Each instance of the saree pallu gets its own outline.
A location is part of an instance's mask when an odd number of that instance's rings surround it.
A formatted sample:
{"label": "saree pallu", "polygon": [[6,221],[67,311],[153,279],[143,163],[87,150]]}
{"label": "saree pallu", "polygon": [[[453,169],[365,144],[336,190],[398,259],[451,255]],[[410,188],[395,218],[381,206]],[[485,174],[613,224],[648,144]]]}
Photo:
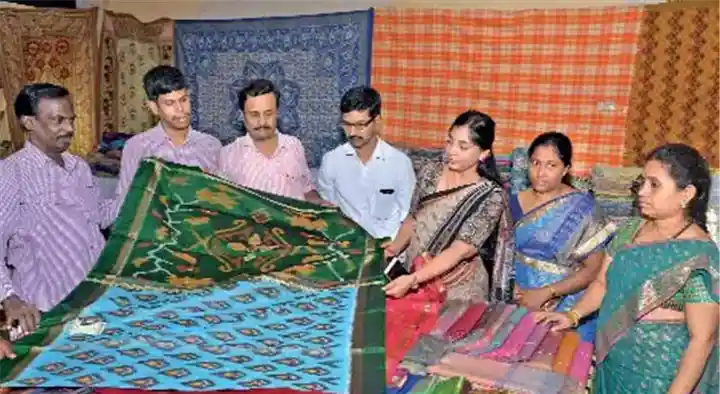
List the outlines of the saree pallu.
{"label": "saree pallu", "polygon": [[474,258],[460,263],[440,277],[447,294],[447,300],[477,301],[510,301],[512,294],[511,285],[513,245],[511,232],[512,225],[506,193],[500,186],[488,180],[482,180],[477,183],[437,192],[435,186],[443,168],[442,163],[430,163],[419,172],[417,185],[413,198],[412,216],[415,222],[415,231],[406,250],[410,259],[421,257],[430,259],[438,255],[456,241],[460,240],[476,248],[478,255]]}
{"label": "saree pallu", "polygon": [[[524,289],[533,289],[547,286],[567,278],[579,269],[584,259],[604,246],[613,235],[615,228],[613,224],[607,222],[600,213],[592,196],[583,192],[573,192],[544,203],[523,215],[516,195],[512,196],[510,205],[515,219],[514,235],[516,251],[514,260],[515,282],[518,287]],[[582,297],[583,291],[557,298],[548,302],[547,308],[559,311],[568,311]],[[592,316],[584,320],[578,331],[586,342],[594,340],[595,328],[595,320]]]}
{"label": "saree pallu", "polygon": [[[596,353],[598,363],[594,384],[594,392],[601,394],[644,393],[665,393],[676,377],[678,366],[690,341],[687,325],[684,321],[668,322],[642,320],[646,315],[659,308],[667,308],[677,294],[684,293],[691,280],[695,278],[700,281],[706,296],[702,302],[718,302],[718,282],[720,277],[717,246],[712,242],[700,240],[676,240],[638,245],[629,244],[643,222],[638,219],[631,219],[619,233],[607,249],[614,258],[607,272],[607,289],[599,311]],[[718,393],[718,350],[716,342],[708,359],[703,374],[692,393]]]}

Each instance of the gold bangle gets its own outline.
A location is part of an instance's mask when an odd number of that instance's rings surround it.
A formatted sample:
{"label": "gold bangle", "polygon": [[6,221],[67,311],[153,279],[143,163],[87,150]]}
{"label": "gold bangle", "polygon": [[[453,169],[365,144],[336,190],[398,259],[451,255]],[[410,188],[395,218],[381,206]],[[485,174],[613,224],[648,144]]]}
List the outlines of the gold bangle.
{"label": "gold bangle", "polygon": [[582,317],[580,313],[574,310],[571,310],[566,313],[566,315],[571,321],[573,329],[574,328],[579,326],[579,323]]}

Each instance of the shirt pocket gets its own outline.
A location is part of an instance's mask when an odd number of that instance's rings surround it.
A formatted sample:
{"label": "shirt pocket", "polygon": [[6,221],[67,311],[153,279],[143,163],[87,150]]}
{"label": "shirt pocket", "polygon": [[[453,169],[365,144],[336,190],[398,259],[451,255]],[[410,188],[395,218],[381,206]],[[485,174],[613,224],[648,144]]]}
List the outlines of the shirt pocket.
{"label": "shirt pocket", "polygon": [[95,185],[91,185],[77,186],[78,199],[77,200],[79,204],[78,209],[82,212],[86,219],[92,223],[99,224],[100,222],[100,211],[99,213],[100,206],[98,198],[99,198],[99,193]]}
{"label": "shirt pocket", "polygon": [[88,179],[74,175],[63,177],[59,182],[59,188],[56,194],[56,199],[55,203],[58,207],[56,208],[70,215],[76,216],[80,215],[91,224],[100,224],[100,218],[98,194],[97,189],[92,178]]}
{"label": "shirt pocket", "polygon": [[399,213],[400,208],[398,202],[398,192],[397,188],[392,180],[388,180],[386,181],[376,183],[372,196],[371,215],[377,220],[383,221],[394,220]]}
{"label": "shirt pocket", "polygon": [[299,169],[295,168],[291,168],[293,169],[288,169],[281,172],[282,178],[282,182],[286,183],[292,190],[298,190],[303,189],[307,181],[304,176]]}
{"label": "shirt pocket", "polygon": [[48,221],[52,220],[52,213],[57,202],[57,195],[46,190],[38,191],[26,190],[21,192],[18,207],[21,219],[17,223],[16,233],[20,238],[33,237],[37,237],[39,231],[43,231],[43,227],[40,223],[44,224]]}

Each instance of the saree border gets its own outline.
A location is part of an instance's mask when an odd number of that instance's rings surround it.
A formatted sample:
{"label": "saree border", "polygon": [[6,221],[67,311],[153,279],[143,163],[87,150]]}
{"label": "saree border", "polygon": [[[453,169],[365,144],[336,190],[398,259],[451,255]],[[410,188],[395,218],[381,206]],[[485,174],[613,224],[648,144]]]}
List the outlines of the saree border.
{"label": "saree border", "polygon": [[[561,265],[527,256],[521,252],[516,250],[515,253],[515,260],[520,263],[535,269],[549,274],[560,275],[567,275],[577,271],[578,267],[567,266]],[[580,256],[587,256],[596,251],[596,249],[616,231],[617,227],[614,223],[609,223],[589,239],[578,246],[575,252],[571,253],[570,258],[574,260],[580,260]]]}
{"label": "saree border", "polygon": [[[573,265],[557,265],[571,270],[575,262],[581,262],[601,247],[617,230],[617,225],[603,217],[598,217],[597,204],[592,195],[582,191],[573,191],[546,202],[531,210],[516,222],[513,226],[513,232],[519,231],[524,226],[530,226],[542,218],[552,209],[563,209],[563,204],[571,205],[563,210],[567,211],[563,216],[562,222],[556,229],[556,234],[552,236],[552,242],[564,244],[554,255],[566,255],[565,259]],[[557,274],[561,274],[560,270],[551,269],[543,271]],[[568,230],[568,222],[571,227],[578,226],[575,230]],[[588,239],[583,240],[587,233],[591,234]],[[568,234],[562,236],[558,239],[558,234]],[[545,264],[555,264],[545,260]],[[580,244],[573,248],[576,243]],[[591,210],[587,213],[585,209]]]}
{"label": "saree border", "polygon": [[546,273],[558,275],[566,275],[571,273],[575,271],[572,267],[563,266],[542,260],[530,257],[523,254],[523,253],[516,250],[515,253],[515,261],[529,267]]}
{"label": "saree border", "polygon": [[[547,211],[564,202],[565,199],[572,197],[579,194],[585,195],[588,193],[578,190],[576,190],[554,198],[539,205],[533,208],[528,212],[523,214],[522,218],[515,222],[513,229],[514,229],[528,220],[531,223],[541,218]],[[518,205],[520,205],[519,199],[519,195],[515,195],[518,200]]]}
{"label": "saree border", "polygon": [[[117,246],[111,244],[115,240],[110,240],[100,257],[101,263],[104,259],[106,252],[111,255],[114,254],[112,250],[113,246],[119,249],[114,264],[103,276],[112,275],[116,276],[123,271],[129,260],[130,256],[130,252],[136,244],[138,238],[138,234],[148,216],[151,202],[152,202],[158,183],[162,177],[162,172],[164,168],[163,164],[158,161],[144,161],[139,168],[131,185],[131,188],[122,205],[118,218],[129,217],[129,215],[123,215],[129,212],[135,207],[130,203],[135,194],[140,194],[141,198],[134,216],[128,223],[119,222],[122,224],[128,224],[127,237]],[[143,171],[141,167],[153,165],[152,171]],[[145,181],[145,186],[140,187],[140,181]]]}
{"label": "saree border", "polygon": [[[704,255],[695,256],[660,273],[655,277],[644,282],[641,288],[628,298],[624,304],[615,310],[611,316],[602,327],[598,327],[595,346],[596,355],[598,363],[602,362],[616,343],[636,324],[646,315],[660,306],[682,288],[694,271],[701,270],[708,271],[712,277],[718,278],[718,272],[709,263],[709,257]],[[660,293],[659,289],[665,289]]]}
{"label": "saree border", "polygon": [[430,194],[427,198],[422,200],[417,210],[418,211],[426,207],[426,203],[462,190],[465,190],[474,186],[456,205],[449,213],[432,235],[425,246],[425,250],[432,255],[437,255],[450,245],[454,240],[457,234],[464,223],[483,203],[486,197],[499,188],[491,181],[487,180],[481,183],[476,183],[463,186]]}
{"label": "saree border", "polygon": [[603,228],[579,246],[569,255],[570,259],[580,260],[582,257],[586,257],[595,252],[600,245],[601,245],[617,231],[618,227],[614,222],[608,222]]}
{"label": "saree border", "polygon": [[377,262],[382,261],[382,252],[378,247],[375,239],[368,237],[366,241],[365,260],[356,280],[356,285],[358,289],[354,313],[352,334],[350,344],[350,381],[348,387],[349,393],[382,393],[385,389],[385,294],[381,286],[381,282],[370,285],[364,285],[368,279],[382,274],[383,266]]}

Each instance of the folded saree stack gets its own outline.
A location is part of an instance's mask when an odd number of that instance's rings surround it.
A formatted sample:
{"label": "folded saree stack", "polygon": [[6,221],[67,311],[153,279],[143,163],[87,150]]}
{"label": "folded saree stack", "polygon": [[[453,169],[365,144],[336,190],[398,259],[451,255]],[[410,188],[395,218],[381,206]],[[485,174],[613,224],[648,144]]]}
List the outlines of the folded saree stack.
{"label": "folded saree stack", "polygon": [[86,278],[60,305],[43,315],[37,331],[13,344],[18,358],[0,361],[0,378],[6,388],[92,387],[99,392],[120,389],[186,392],[228,390],[263,393],[380,393],[384,391],[384,308],[382,249],[378,242],[337,210],[240,188],[199,170],[155,160],[143,161],[100,260]]}
{"label": "folded saree stack", "polygon": [[412,392],[411,387],[424,379],[453,378],[461,377],[470,382],[474,390],[487,392],[536,394],[547,393],[567,394],[584,393],[590,371],[593,348],[591,343],[583,341],[576,331],[554,332],[546,325],[537,323],[527,309],[509,304],[458,304],[447,305],[437,318],[435,326],[419,336],[416,342],[411,346],[395,369],[391,371],[390,386],[401,392]]}

